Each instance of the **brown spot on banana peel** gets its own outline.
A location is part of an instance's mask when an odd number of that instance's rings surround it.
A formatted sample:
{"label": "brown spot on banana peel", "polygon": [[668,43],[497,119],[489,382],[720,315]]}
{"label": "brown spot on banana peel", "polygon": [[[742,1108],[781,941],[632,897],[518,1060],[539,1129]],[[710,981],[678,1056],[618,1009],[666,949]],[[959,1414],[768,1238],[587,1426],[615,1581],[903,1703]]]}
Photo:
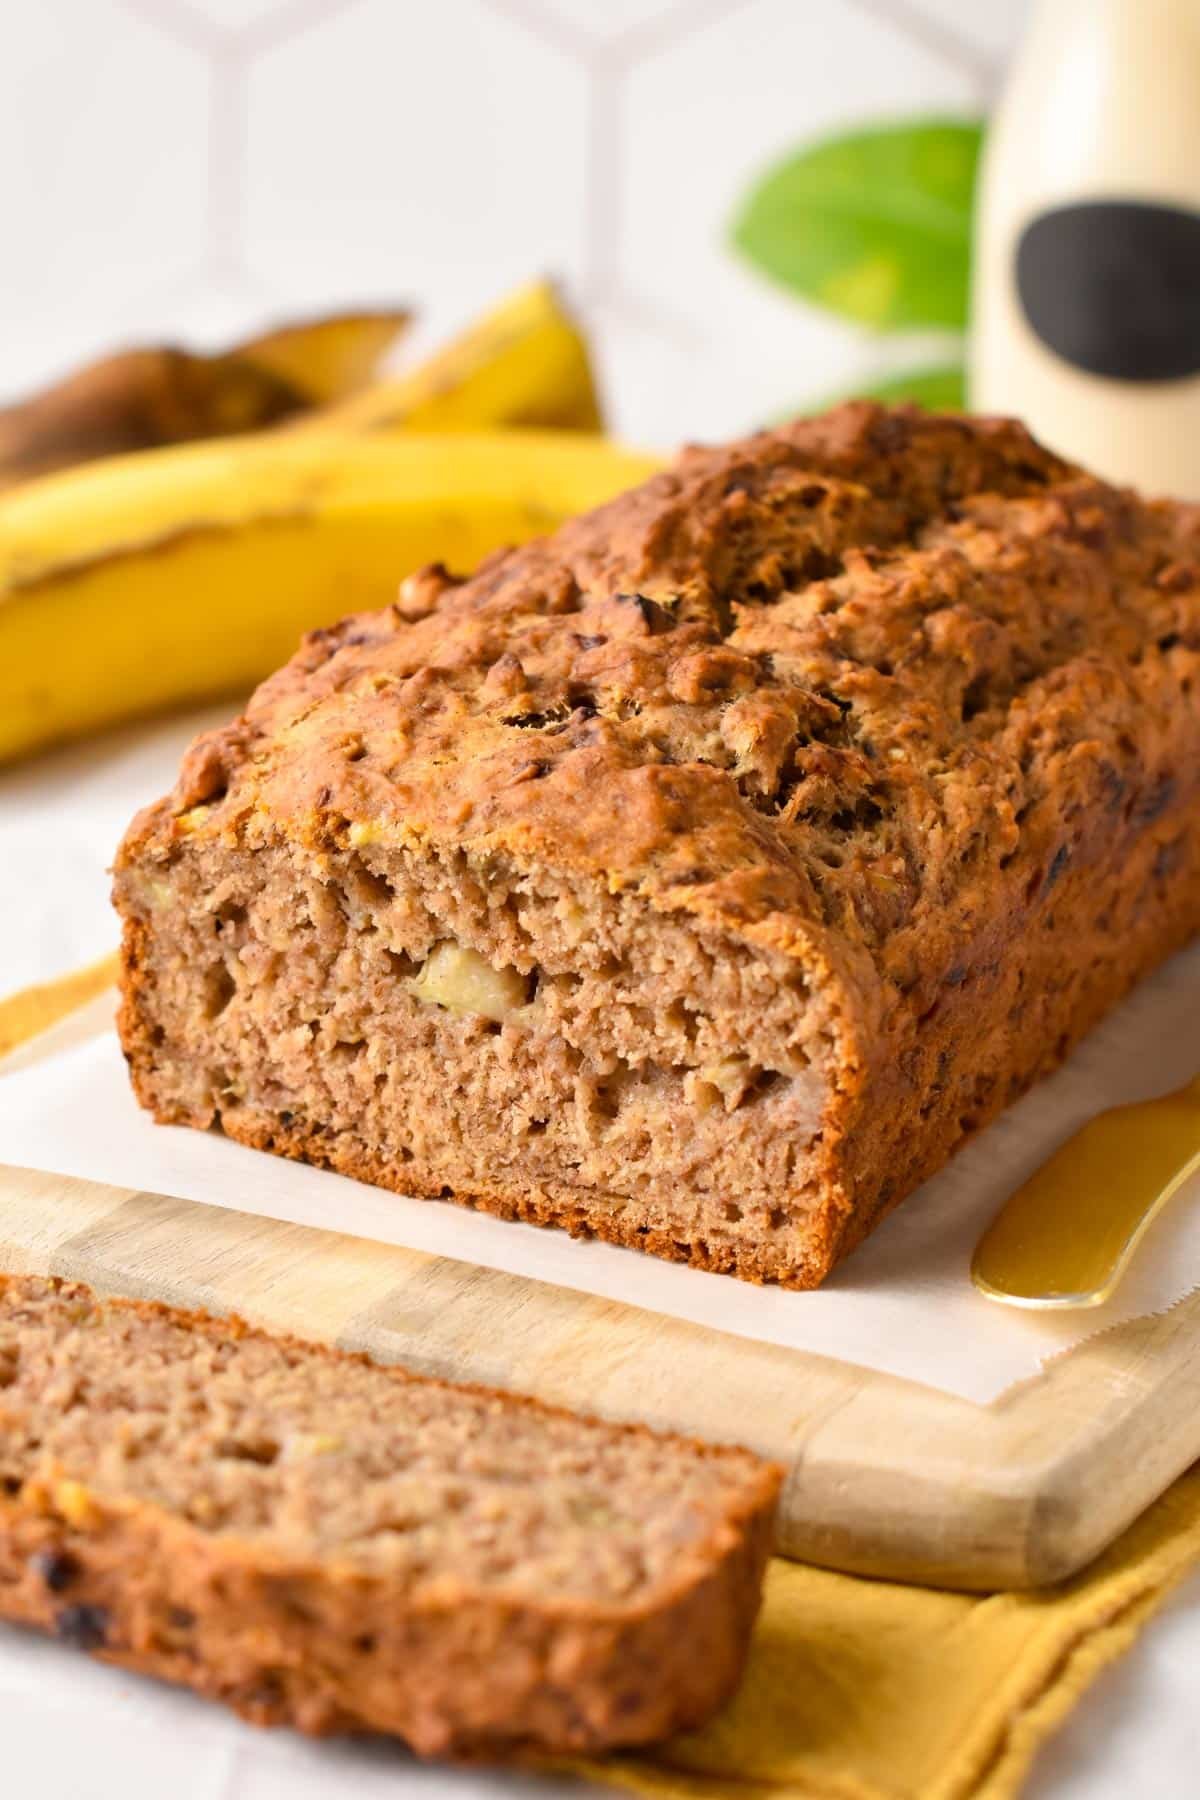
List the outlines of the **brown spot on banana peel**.
{"label": "brown spot on banana peel", "polygon": [[0,412],[0,488],[106,456],[219,435],[235,435],[279,421],[305,408],[305,398],[291,383],[235,354],[211,359],[173,348],[128,351],[94,364],[24,402]]}
{"label": "brown spot on banana peel", "polygon": [[170,346],[129,350],[96,361],[30,398],[0,412],[0,489],[70,466],[113,455],[213,437],[239,435],[276,424],[323,403],[339,400],[364,387],[408,320],[407,311],[395,309],[336,314],[279,326],[217,354],[201,354]]}

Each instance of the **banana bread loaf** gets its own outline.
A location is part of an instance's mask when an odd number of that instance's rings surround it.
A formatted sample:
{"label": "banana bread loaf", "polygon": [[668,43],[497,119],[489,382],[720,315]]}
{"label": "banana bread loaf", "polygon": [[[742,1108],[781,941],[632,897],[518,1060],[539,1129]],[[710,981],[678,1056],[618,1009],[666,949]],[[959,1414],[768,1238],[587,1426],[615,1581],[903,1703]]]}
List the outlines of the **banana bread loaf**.
{"label": "banana bread loaf", "polygon": [[595,1750],[647,1741],[699,1723],[736,1683],[757,1606],[778,1482],[777,1470],[747,1453],[600,1423],[477,1387],[453,1387],[349,1355],[162,1307],[101,1300],[79,1284],[0,1276],[0,1616],[41,1626],[67,1643],[226,1701],[251,1720],[321,1732],[364,1729],[401,1734],[420,1754],[512,1756],[525,1751]]}
{"label": "banana bread loaf", "polygon": [[855,405],[720,450],[688,450],[672,470],[543,541],[491,559],[463,583],[434,568],[407,582],[395,606],[315,634],[234,723],[192,747],[174,793],[136,819],[119,854],[115,894],[124,918],[123,1038],[138,1098],[156,1113],[409,1193],[439,1195],[755,1279],[811,1287],[889,1209],[1071,1046],[1135,981],[1200,926],[1200,528],[1195,511],[1116,490],[1048,454],[1018,424]]}

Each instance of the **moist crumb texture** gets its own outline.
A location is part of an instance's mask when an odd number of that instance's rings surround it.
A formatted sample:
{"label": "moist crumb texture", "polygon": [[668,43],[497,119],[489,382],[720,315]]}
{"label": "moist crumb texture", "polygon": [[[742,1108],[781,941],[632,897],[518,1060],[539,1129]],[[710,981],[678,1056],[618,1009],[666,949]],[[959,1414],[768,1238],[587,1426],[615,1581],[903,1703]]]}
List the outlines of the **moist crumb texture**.
{"label": "moist crumb texture", "polygon": [[261,1723],[290,1722],[307,1730],[370,1729],[400,1733],[422,1754],[501,1754],[643,1742],[700,1721],[733,1687],[757,1606],[778,1474],[752,1455],[599,1423],[482,1389],[451,1386],[226,1322],[130,1303],[104,1302],[79,1284],[0,1277],[0,1614],[42,1626],[67,1643],[218,1696]]}
{"label": "moist crumb texture", "polygon": [[1200,526],[1195,508],[1141,500],[1055,458],[1015,423],[853,405],[720,450],[687,450],[670,471],[543,541],[491,559],[466,581],[431,568],[406,582],[394,607],[315,633],[230,726],[197,740],[172,794],[134,821],[117,860],[116,899],[124,919],[123,1039],[138,1098],[156,1114],[418,1195],[442,1196],[758,1280],[815,1286],[872,1225],[1084,1034],[1136,979],[1200,926]]}

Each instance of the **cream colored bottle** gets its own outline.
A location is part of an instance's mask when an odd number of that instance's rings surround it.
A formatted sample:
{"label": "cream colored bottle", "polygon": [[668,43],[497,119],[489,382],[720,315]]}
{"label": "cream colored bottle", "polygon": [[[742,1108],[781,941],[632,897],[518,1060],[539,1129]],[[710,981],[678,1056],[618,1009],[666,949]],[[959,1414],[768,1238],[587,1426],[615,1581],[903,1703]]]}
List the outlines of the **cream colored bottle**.
{"label": "cream colored bottle", "polygon": [[1019,415],[1050,446],[1113,479],[1137,484],[1150,492],[1200,498],[1200,0],[1040,0],[987,139],[978,203],[968,393],[972,409]]}

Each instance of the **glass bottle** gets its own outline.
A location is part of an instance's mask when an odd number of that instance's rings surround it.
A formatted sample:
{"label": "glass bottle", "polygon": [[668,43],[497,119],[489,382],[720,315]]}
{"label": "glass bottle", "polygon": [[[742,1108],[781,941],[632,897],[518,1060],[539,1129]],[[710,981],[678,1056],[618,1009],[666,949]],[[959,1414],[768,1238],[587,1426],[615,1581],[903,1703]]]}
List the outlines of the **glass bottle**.
{"label": "glass bottle", "polygon": [[1155,492],[1200,499],[1200,0],[1040,0],[987,138],[978,199],[968,392],[973,410],[1017,414],[1051,447],[1108,477]]}

